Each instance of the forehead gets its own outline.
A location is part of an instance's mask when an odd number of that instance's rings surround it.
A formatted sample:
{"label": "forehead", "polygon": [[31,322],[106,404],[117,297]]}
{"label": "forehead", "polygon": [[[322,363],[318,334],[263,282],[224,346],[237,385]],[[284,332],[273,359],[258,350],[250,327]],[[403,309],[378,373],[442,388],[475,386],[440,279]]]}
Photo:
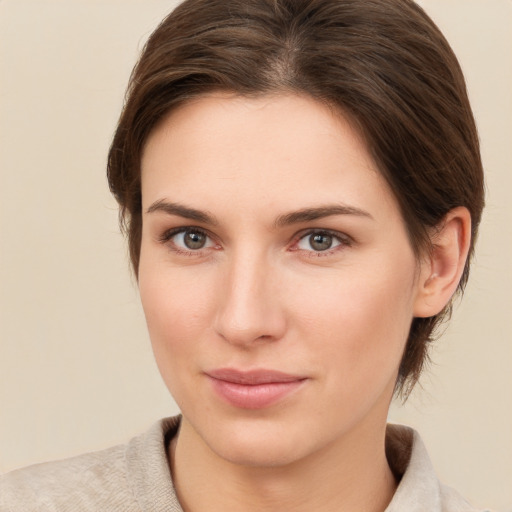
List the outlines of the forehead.
{"label": "forehead", "polygon": [[378,171],[362,139],[353,127],[343,116],[311,98],[292,95],[269,96],[254,98],[216,94],[188,102],[167,116],[153,131],[147,141],[142,158],[142,191],[144,208],[156,200],[165,199],[193,201],[195,206],[220,205],[226,201],[245,209],[262,202],[287,210],[310,203],[343,202],[358,207],[359,202],[375,208],[395,208],[395,202],[387,184]]}

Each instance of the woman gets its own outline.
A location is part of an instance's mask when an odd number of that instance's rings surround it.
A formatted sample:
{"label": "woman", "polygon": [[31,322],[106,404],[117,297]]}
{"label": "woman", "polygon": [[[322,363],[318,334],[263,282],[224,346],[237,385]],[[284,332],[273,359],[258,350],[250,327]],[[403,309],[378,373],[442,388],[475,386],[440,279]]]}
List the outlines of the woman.
{"label": "woman", "polygon": [[420,375],[434,327],[449,313],[452,296],[464,288],[483,203],[483,181],[477,136],[459,65],[442,35],[416,4],[406,1],[186,1],[152,35],[132,76],[126,102],[109,154],[109,183],[120,207],[155,355],[164,381],[180,407],[183,416],[164,421],[129,445],[8,475],[2,483],[2,510],[29,510],[40,503],[52,510],[376,510],[471,510],[462,497],[437,482],[418,435],[406,428],[385,425],[392,394],[407,396]]}

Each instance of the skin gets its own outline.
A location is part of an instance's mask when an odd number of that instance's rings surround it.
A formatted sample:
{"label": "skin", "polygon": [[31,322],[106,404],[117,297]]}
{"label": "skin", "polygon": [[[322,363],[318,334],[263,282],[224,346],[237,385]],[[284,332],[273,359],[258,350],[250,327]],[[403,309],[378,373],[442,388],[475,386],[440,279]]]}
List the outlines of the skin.
{"label": "skin", "polygon": [[[445,305],[456,287],[469,235],[469,220],[463,208],[453,212],[439,231],[433,256],[418,262],[412,250],[396,200],[357,133],[344,118],[311,99],[292,95],[271,96],[254,99],[218,94],[187,103],[166,117],[149,136],[142,159],[143,232],[139,273],[140,292],[155,356],[163,379],[184,414],[179,436],[171,445],[171,468],[178,495],[185,510],[356,510],[383,511],[397,486],[385,458],[384,441],[386,418],[412,317],[433,315]],[[269,407],[249,410],[231,405],[216,393],[207,372],[226,367],[244,370],[266,368],[303,378],[297,389]],[[181,228],[204,242],[198,249],[186,246]],[[312,232],[324,237],[333,246],[321,251],[310,237]],[[307,216],[293,213],[313,209]]]}

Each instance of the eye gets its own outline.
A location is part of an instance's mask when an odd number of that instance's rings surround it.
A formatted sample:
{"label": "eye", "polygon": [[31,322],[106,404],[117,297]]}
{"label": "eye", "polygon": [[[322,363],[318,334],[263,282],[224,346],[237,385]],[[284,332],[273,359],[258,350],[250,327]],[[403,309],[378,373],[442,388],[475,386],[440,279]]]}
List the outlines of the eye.
{"label": "eye", "polygon": [[166,232],[161,238],[161,242],[166,243],[172,243],[173,249],[179,252],[194,252],[209,248],[215,247],[216,245],[206,232],[199,228],[191,227],[184,227],[180,228],[176,228]]}
{"label": "eye", "polygon": [[320,231],[316,231],[308,232],[299,239],[294,248],[295,250],[299,250],[319,253],[332,251],[341,246],[347,246],[351,244],[349,237],[340,233],[335,233],[328,231]]}
{"label": "eye", "polygon": [[178,234],[175,238],[175,244],[178,240],[187,248],[193,250],[201,249],[206,245],[207,241],[207,236],[203,233],[196,231],[188,230]]}

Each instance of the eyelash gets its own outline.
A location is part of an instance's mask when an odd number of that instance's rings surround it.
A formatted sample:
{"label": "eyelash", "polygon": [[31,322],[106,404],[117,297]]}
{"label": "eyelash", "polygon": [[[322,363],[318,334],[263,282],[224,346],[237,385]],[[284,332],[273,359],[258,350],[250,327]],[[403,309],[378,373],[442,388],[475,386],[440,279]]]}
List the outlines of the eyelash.
{"label": "eyelash", "polygon": [[185,233],[189,231],[200,234],[206,237],[211,240],[213,240],[212,236],[208,232],[201,228],[194,226],[186,226],[182,227],[173,228],[164,232],[159,238],[159,242],[163,244],[170,245],[173,252],[179,255],[196,257],[202,255],[202,250],[205,248],[201,248],[196,250],[187,250],[180,247],[175,244],[172,239],[179,234]]}
{"label": "eyelash", "polygon": [[[354,241],[351,237],[343,233],[326,229],[314,229],[314,228],[298,234],[295,239],[290,250],[295,251],[301,251],[308,255],[306,256],[312,258],[329,256],[347,247],[351,247]],[[322,251],[308,250],[303,250],[296,247],[301,241],[313,235],[328,236],[333,238],[339,244],[333,247]]]}
{"label": "eyelash", "polygon": [[[352,247],[354,240],[349,236],[340,232],[323,229],[309,229],[309,230],[301,232],[294,237],[294,240],[289,250],[294,252],[300,251],[308,255],[306,257],[323,257],[328,256],[346,247]],[[173,252],[179,255],[188,256],[203,256],[203,249],[209,249],[212,247],[201,248],[194,250],[185,250],[175,244],[172,239],[177,235],[191,231],[203,235],[213,242],[213,237],[204,229],[194,226],[184,226],[170,229],[166,231],[159,237],[158,241],[163,244],[170,245]],[[313,235],[330,236],[339,243],[333,247],[322,251],[300,249],[297,246],[301,241]]]}

